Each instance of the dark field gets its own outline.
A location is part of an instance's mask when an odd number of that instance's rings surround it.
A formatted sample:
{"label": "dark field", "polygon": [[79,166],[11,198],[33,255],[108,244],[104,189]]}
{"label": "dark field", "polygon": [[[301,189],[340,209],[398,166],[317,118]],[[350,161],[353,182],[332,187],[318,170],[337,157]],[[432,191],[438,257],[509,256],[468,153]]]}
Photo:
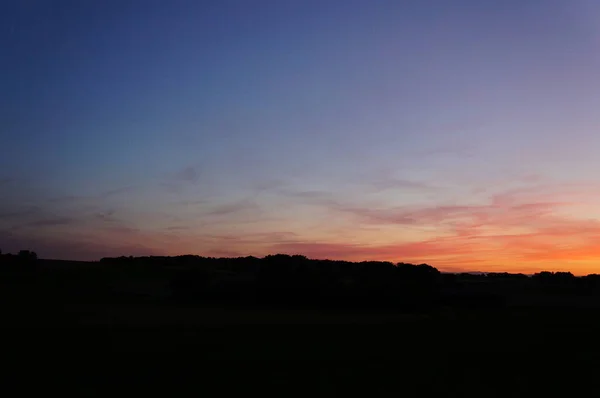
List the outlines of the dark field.
{"label": "dark field", "polygon": [[573,394],[575,389],[592,388],[597,391],[600,366],[598,333],[600,329],[597,312],[574,312],[552,313],[534,312],[485,314],[475,313],[432,315],[314,313],[286,311],[245,311],[226,309],[175,309],[176,317],[164,308],[100,310],[97,316],[88,315],[82,326],[11,330],[16,342],[8,349],[22,365],[27,376],[36,371],[52,377],[51,384],[60,384],[61,389],[95,391],[102,395],[121,388],[147,392],[163,389],[176,396],[205,392],[213,396],[256,393],[291,396],[337,396],[348,395],[397,396],[420,396],[427,393],[438,393],[453,396],[477,395],[484,391],[486,396],[528,396],[537,391],[550,393]]}
{"label": "dark field", "polygon": [[[528,282],[524,292],[510,286],[512,301],[482,305],[447,299],[425,307],[418,305],[384,306],[294,305],[253,300],[242,288],[237,300],[224,300],[209,296],[176,298],[173,292],[162,294],[158,288],[149,293],[138,284],[122,284],[141,294],[132,295],[116,288],[114,269],[108,278],[105,271],[67,271],[38,266],[36,270],[4,272],[3,279],[3,360],[8,366],[4,374],[6,389],[18,386],[17,395],[30,396],[40,390],[87,396],[167,394],[173,396],[375,396],[523,396],[595,396],[600,390],[600,311],[593,296],[561,291],[542,294]],[[490,291],[493,283],[478,281]],[[132,275],[130,269],[118,275]]]}

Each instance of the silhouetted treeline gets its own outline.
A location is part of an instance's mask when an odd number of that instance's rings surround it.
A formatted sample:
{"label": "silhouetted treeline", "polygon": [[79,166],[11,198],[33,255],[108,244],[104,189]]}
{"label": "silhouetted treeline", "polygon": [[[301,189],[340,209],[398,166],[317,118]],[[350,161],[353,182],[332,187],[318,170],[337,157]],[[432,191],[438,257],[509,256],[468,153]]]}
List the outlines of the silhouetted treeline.
{"label": "silhouetted treeline", "polygon": [[215,258],[190,255],[167,257],[160,256],[103,258],[98,262],[64,262],[38,259],[34,252],[24,250],[15,255],[0,254],[3,293],[31,301],[59,302],[72,300],[103,303],[132,301],[159,302],[190,305],[211,304],[260,305],[291,307],[379,308],[384,309],[423,310],[435,308],[482,308],[491,309],[517,305],[553,305],[564,302],[586,305],[600,305],[600,276],[594,274],[578,278],[567,272],[541,272],[532,276],[506,273],[471,274],[446,274],[427,264],[414,264],[373,261],[356,262],[308,259],[304,256],[277,254],[264,257]]}
{"label": "silhouetted treeline", "polygon": [[27,250],[22,250],[15,254],[8,253],[4,254],[0,249],[0,264],[3,264],[5,266],[10,266],[12,265],[19,266],[27,265],[34,266],[37,260],[37,253]]}

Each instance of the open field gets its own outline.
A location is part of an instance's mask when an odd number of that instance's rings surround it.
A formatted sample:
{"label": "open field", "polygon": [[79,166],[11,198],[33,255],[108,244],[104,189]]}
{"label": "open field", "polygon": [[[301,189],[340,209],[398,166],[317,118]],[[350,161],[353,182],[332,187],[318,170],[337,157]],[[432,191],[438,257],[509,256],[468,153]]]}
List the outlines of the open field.
{"label": "open field", "polygon": [[357,396],[365,394],[373,396],[422,396],[427,393],[439,393],[448,396],[474,396],[484,390],[486,396],[528,396],[537,390],[563,394],[587,386],[598,389],[600,319],[597,313],[565,311],[561,313],[527,311],[491,314],[464,313],[460,314],[324,313],[216,308],[106,308],[88,316],[79,326],[21,327],[5,329],[15,339],[8,351],[31,372],[41,367],[49,375],[61,370],[78,374],[77,378],[51,377],[63,387],[102,394],[117,388],[127,388],[133,391],[168,391],[176,396],[204,392],[212,396],[228,396],[253,392],[275,396]]}
{"label": "open field", "polygon": [[[82,265],[17,263],[4,268],[1,277],[3,360],[9,366],[3,374],[6,388],[17,385],[22,396],[33,396],[40,388],[83,396],[131,395],[212,396],[258,395],[280,397],[415,396],[476,397],[589,396],[586,391],[600,391],[600,302],[595,277],[581,278],[560,274],[541,277],[511,276],[438,275],[433,268],[384,264],[322,264],[311,269],[311,262],[266,264],[253,260],[158,259]],[[184,260],[187,264],[170,264]]]}

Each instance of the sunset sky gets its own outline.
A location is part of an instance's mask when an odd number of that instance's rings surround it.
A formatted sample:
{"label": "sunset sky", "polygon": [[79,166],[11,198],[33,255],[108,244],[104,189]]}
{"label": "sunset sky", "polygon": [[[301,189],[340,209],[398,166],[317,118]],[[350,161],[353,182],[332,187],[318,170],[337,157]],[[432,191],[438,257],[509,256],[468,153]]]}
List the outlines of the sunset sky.
{"label": "sunset sky", "polygon": [[0,5],[0,249],[7,253],[30,248],[43,258],[95,260],[104,256],[147,255],[263,256],[272,253],[303,254],[311,258],[425,262],[445,271],[500,271],[532,273],[542,270],[567,270],[577,274],[600,273],[600,2],[593,0],[314,0],[233,1],[127,0],[85,1],[7,0]]}

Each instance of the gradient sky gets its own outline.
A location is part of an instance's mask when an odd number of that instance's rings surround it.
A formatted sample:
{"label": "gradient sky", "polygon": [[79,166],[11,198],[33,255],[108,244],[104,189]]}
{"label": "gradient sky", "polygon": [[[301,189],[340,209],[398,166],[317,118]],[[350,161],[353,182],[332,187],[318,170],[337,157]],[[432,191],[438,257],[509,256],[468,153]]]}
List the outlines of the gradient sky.
{"label": "gradient sky", "polygon": [[600,272],[600,2],[593,0],[413,0],[198,1],[194,0],[85,1],[7,0],[0,5],[0,248],[7,253],[29,248],[45,258],[98,259],[104,256],[200,254],[210,256],[265,255],[271,253],[303,254],[315,258],[426,262],[442,270],[533,272],[541,270],[569,270],[576,274]]}

